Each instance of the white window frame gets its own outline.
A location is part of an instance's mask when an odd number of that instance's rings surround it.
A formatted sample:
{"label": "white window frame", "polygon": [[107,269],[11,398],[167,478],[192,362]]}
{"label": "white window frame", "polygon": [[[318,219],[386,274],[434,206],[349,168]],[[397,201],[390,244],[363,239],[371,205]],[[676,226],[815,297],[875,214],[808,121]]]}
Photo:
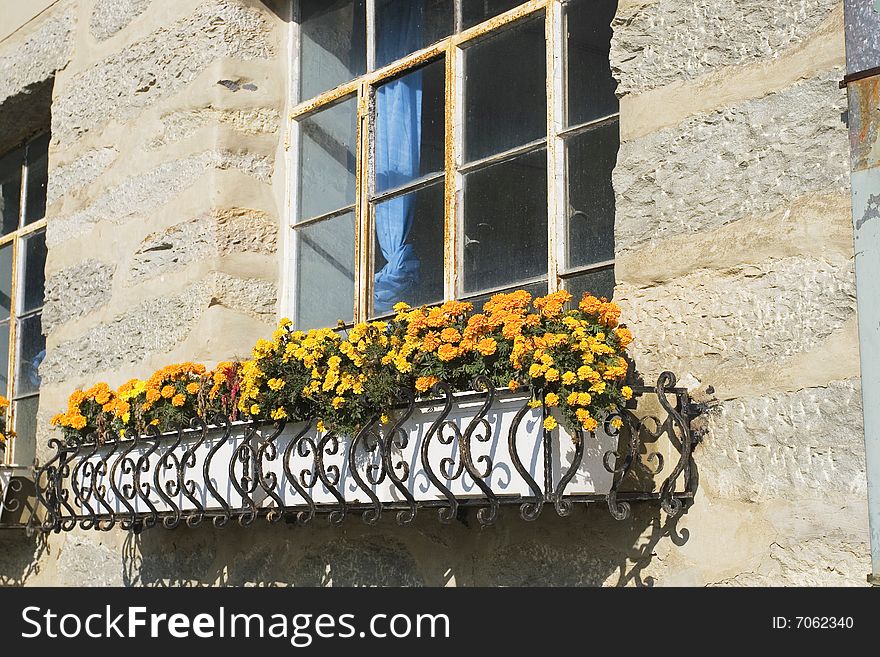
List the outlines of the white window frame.
{"label": "white window frame", "polygon": [[[461,31],[461,0],[454,0],[456,33],[379,69],[375,69],[375,0],[366,0],[367,73],[302,102],[297,102],[300,81],[298,60],[300,47],[299,0],[294,0],[291,9],[289,46],[292,66],[286,146],[288,156],[287,197],[288,214],[285,227],[281,313],[296,318],[297,262],[297,195],[300,137],[299,120],[346,97],[357,97],[357,163],[355,213],[356,221],[354,322],[367,321],[372,291],[371,269],[372,249],[372,157],[364,162],[365,154],[370,153],[372,104],[376,87],[396,76],[443,57],[446,68],[445,132],[446,136],[444,243],[444,300],[462,299],[460,283],[464,220],[463,213],[463,71],[464,49],[478,40],[498,33],[524,20],[544,15],[547,71],[547,133],[543,139],[547,150],[548,250],[547,286],[550,293],[566,288],[568,281],[580,275],[613,267],[614,259],[568,269],[566,262],[566,138],[598,125],[619,121],[619,111],[569,128],[565,126],[566,76],[564,11],[571,0],[531,0],[475,26]],[[513,151],[527,150],[527,144],[490,157],[486,161],[509,157]],[[543,280],[543,276],[518,283],[516,287]],[[487,289],[467,296],[481,296],[495,290]],[[508,284],[496,290],[512,289]]]}

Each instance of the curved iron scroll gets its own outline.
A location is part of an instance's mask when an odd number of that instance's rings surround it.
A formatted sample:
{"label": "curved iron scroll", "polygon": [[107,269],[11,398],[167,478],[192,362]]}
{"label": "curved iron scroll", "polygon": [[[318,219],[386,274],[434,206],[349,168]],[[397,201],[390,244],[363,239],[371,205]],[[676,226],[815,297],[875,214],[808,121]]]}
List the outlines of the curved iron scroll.
{"label": "curved iron scroll", "polygon": [[[265,424],[236,422],[222,416],[196,420],[164,435],[151,426],[146,435],[127,438],[109,433],[103,436],[48,441],[53,452],[34,472],[36,512],[30,526],[44,532],[82,529],[138,531],[157,525],[167,528],[194,527],[209,519],[219,529],[233,519],[245,527],[261,518],[272,524],[284,520],[305,526],[321,513],[334,525],[342,524],[350,513],[358,513],[367,525],[381,523],[386,512],[392,512],[399,525],[413,524],[422,509],[435,509],[442,523],[465,517],[464,511],[472,508],[481,527],[496,523],[504,506],[515,506],[522,520],[535,521],[549,503],[560,517],[572,514],[578,504],[604,502],[615,519],[627,519],[634,501],[656,501],[667,514],[678,514],[695,494],[693,417],[704,407],[693,402],[671,373],[663,372],[654,386],[631,385],[635,394],[629,406],[605,418],[600,431],[573,431],[571,448],[558,430],[548,431],[542,425],[549,408],[532,408],[530,391],[498,391],[486,377],[474,377],[470,393],[454,393],[451,384],[440,380],[425,399],[418,399],[412,389],[401,390],[390,421],[374,417],[351,437],[332,432],[319,433],[314,422]],[[654,398],[655,414],[641,412],[641,399]],[[664,450],[674,464],[661,483]],[[598,479],[609,482],[603,491],[588,483]],[[593,444],[605,445],[595,465]],[[427,413],[432,421],[418,422],[416,411]],[[17,502],[2,501],[7,512]]]}

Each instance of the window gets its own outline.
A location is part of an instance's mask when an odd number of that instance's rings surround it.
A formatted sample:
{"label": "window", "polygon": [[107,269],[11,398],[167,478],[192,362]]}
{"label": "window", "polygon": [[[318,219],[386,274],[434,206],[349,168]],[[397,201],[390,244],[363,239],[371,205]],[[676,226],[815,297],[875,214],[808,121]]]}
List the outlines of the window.
{"label": "window", "polygon": [[44,292],[46,252],[45,229],[48,135],[43,135],[32,140],[22,147],[0,157],[0,213],[2,217],[2,233],[0,237],[0,393],[12,400],[11,419],[16,436],[6,456],[9,463],[25,464],[33,460],[40,381],[38,369],[45,355],[45,339],[42,332],[41,320]]}
{"label": "window", "polygon": [[608,57],[616,0],[297,0],[296,11],[297,64],[294,77],[291,272],[290,310],[299,329],[328,326],[389,315],[394,303],[427,304],[454,298],[480,303],[493,293],[523,286],[538,295],[564,287],[577,296],[587,290],[610,297],[614,284],[614,196],[611,179],[619,144],[618,105]]}

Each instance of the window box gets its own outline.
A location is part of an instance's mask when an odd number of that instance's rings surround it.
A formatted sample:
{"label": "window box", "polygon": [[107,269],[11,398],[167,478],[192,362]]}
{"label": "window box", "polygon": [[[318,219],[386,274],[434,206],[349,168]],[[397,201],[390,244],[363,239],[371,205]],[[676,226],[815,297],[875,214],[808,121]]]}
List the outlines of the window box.
{"label": "window box", "polygon": [[[614,516],[623,519],[629,514],[628,500],[660,500],[667,512],[676,513],[694,493],[690,465],[694,441],[689,421],[700,410],[666,373],[655,388],[634,387],[637,401],[653,395],[653,404],[664,414],[641,420],[638,406],[624,411],[625,429],[618,435],[610,428],[572,437],[562,426],[548,433],[543,428],[544,413],[554,409],[529,408],[529,392],[449,393],[444,397],[401,405],[387,425],[370,424],[352,437],[317,432],[312,423],[262,425],[218,419],[216,424],[116,441],[51,441],[58,453],[37,471],[38,497],[45,511],[43,530],[109,529],[117,524],[131,530],[161,524],[169,528],[211,522],[220,527],[235,519],[244,526],[259,518],[306,523],[326,514],[335,525],[356,514],[372,525],[385,513],[396,512],[397,523],[408,524],[416,515],[437,514],[444,522],[475,506],[480,524],[493,524],[501,505],[516,504],[523,519],[535,520],[549,503],[562,516],[570,514],[576,502],[606,502]],[[668,478],[658,487],[655,479],[665,463],[674,463]]]}

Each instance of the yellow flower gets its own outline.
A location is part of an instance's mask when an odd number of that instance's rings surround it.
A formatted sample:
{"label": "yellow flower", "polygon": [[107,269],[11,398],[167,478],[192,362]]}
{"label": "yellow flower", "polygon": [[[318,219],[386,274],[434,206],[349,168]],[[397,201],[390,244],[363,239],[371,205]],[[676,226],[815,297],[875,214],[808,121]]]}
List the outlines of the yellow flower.
{"label": "yellow flower", "polygon": [[332,399],[332,405],[334,409],[339,409],[345,403],[345,399],[342,397],[337,396]]}
{"label": "yellow flower", "polygon": [[199,384],[195,382],[192,382],[186,385],[186,391],[190,394],[194,394],[198,393],[199,389]]}
{"label": "yellow flower", "polygon": [[556,428],[558,424],[555,418],[551,416],[545,418],[543,425],[545,430],[550,431]]}
{"label": "yellow flower", "polygon": [[551,368],[546,371],[544,375],[546,380],[552,382],[558,380],[560,377],[559,371],[555,368]]}
{"label": "yellow flower", "polygon": [[259,414],[260,412],[260,406],[257,404],[252,404],[249,410],[250,415],[255,416]]}
{"label": "yellow flower", "polygon": [[553,407],[558,406],[559,398],[557,394],[552,392],[546,394],[544,399],[546,406]]}
{"label": "yellow flower", "polygon": [[508,389],[512,391],[516,391],[519,387],[519,383],[515,380],[510,380],[507,385]]}
{"label": "yellow flower", "polygon": [[624,399],[628,400],[632,398],[633,393],[632,389],[628,386],[623,386],[620,391]]}
{"label": "yellow flower", "polygon": [[281,420],[287,418],[288,416],[284,408],[280,407],[271,412],[271,419],[276,420]]}
{"label": "yellow flower", "polygon": [[572,385],[577,379],[575,372],[567,371],[562,375],[561,380],[564,385]]}
{"label": "yellow flower", "polygon": [[534,362],[529,369],[528,374],[530,378],[536,378],[541,376],[543,372],[542,366]]}
{"label": "yellow flower", "polygon": [[159,422],[159,419],[157,418],[155,419],[153,419],[150,423],[150,425],[154,426],[158,426]]}
{"label": "yellow flower", "polygon": [[317,424],[316,425],[316,430],[319,432],[325,432],[326,430],[326,426],[323,420],[318,420]]}
{"label": "yellow flower", "polygon": [[277,391],[283,388],[287,384],[284,380],[277,378],[272,378],[267,381],[268,386],[272,391]]}
{"label": "yellow flower", "polygon": [[390,418],[387,413],[382,413],[380,419],[380,423],[383,424],[387,424],[390,422]]}
{"label": "yellow flower", "polygon": [[528,406],[531,408],[536,408],[540,407],[543,403],[539,400],[535,399],[528,401]]}
{"label": "yellow flower", "polygon": [[623,420],[619,417],[614,417],[611,421],[610,423],[613,428],[617,429],[621,429],[623,425]]}
{"label": "yellow flower", "polygon": [[182,407],[185,402],[185,395],[178,393],[172,397],[171,401],[173,406],[178,407]]}
{"label": "yellow flower", "polygon": [[457,348],[449,344],[442,344],[437,351],[438,358],[442,361],[451,361],[459,355]]}
{"label": "yellow flower", "polygon": [[403,302],[399,302],[393,305],[393,310],[399,313],[410,309],[410,307],[407,303]]}

